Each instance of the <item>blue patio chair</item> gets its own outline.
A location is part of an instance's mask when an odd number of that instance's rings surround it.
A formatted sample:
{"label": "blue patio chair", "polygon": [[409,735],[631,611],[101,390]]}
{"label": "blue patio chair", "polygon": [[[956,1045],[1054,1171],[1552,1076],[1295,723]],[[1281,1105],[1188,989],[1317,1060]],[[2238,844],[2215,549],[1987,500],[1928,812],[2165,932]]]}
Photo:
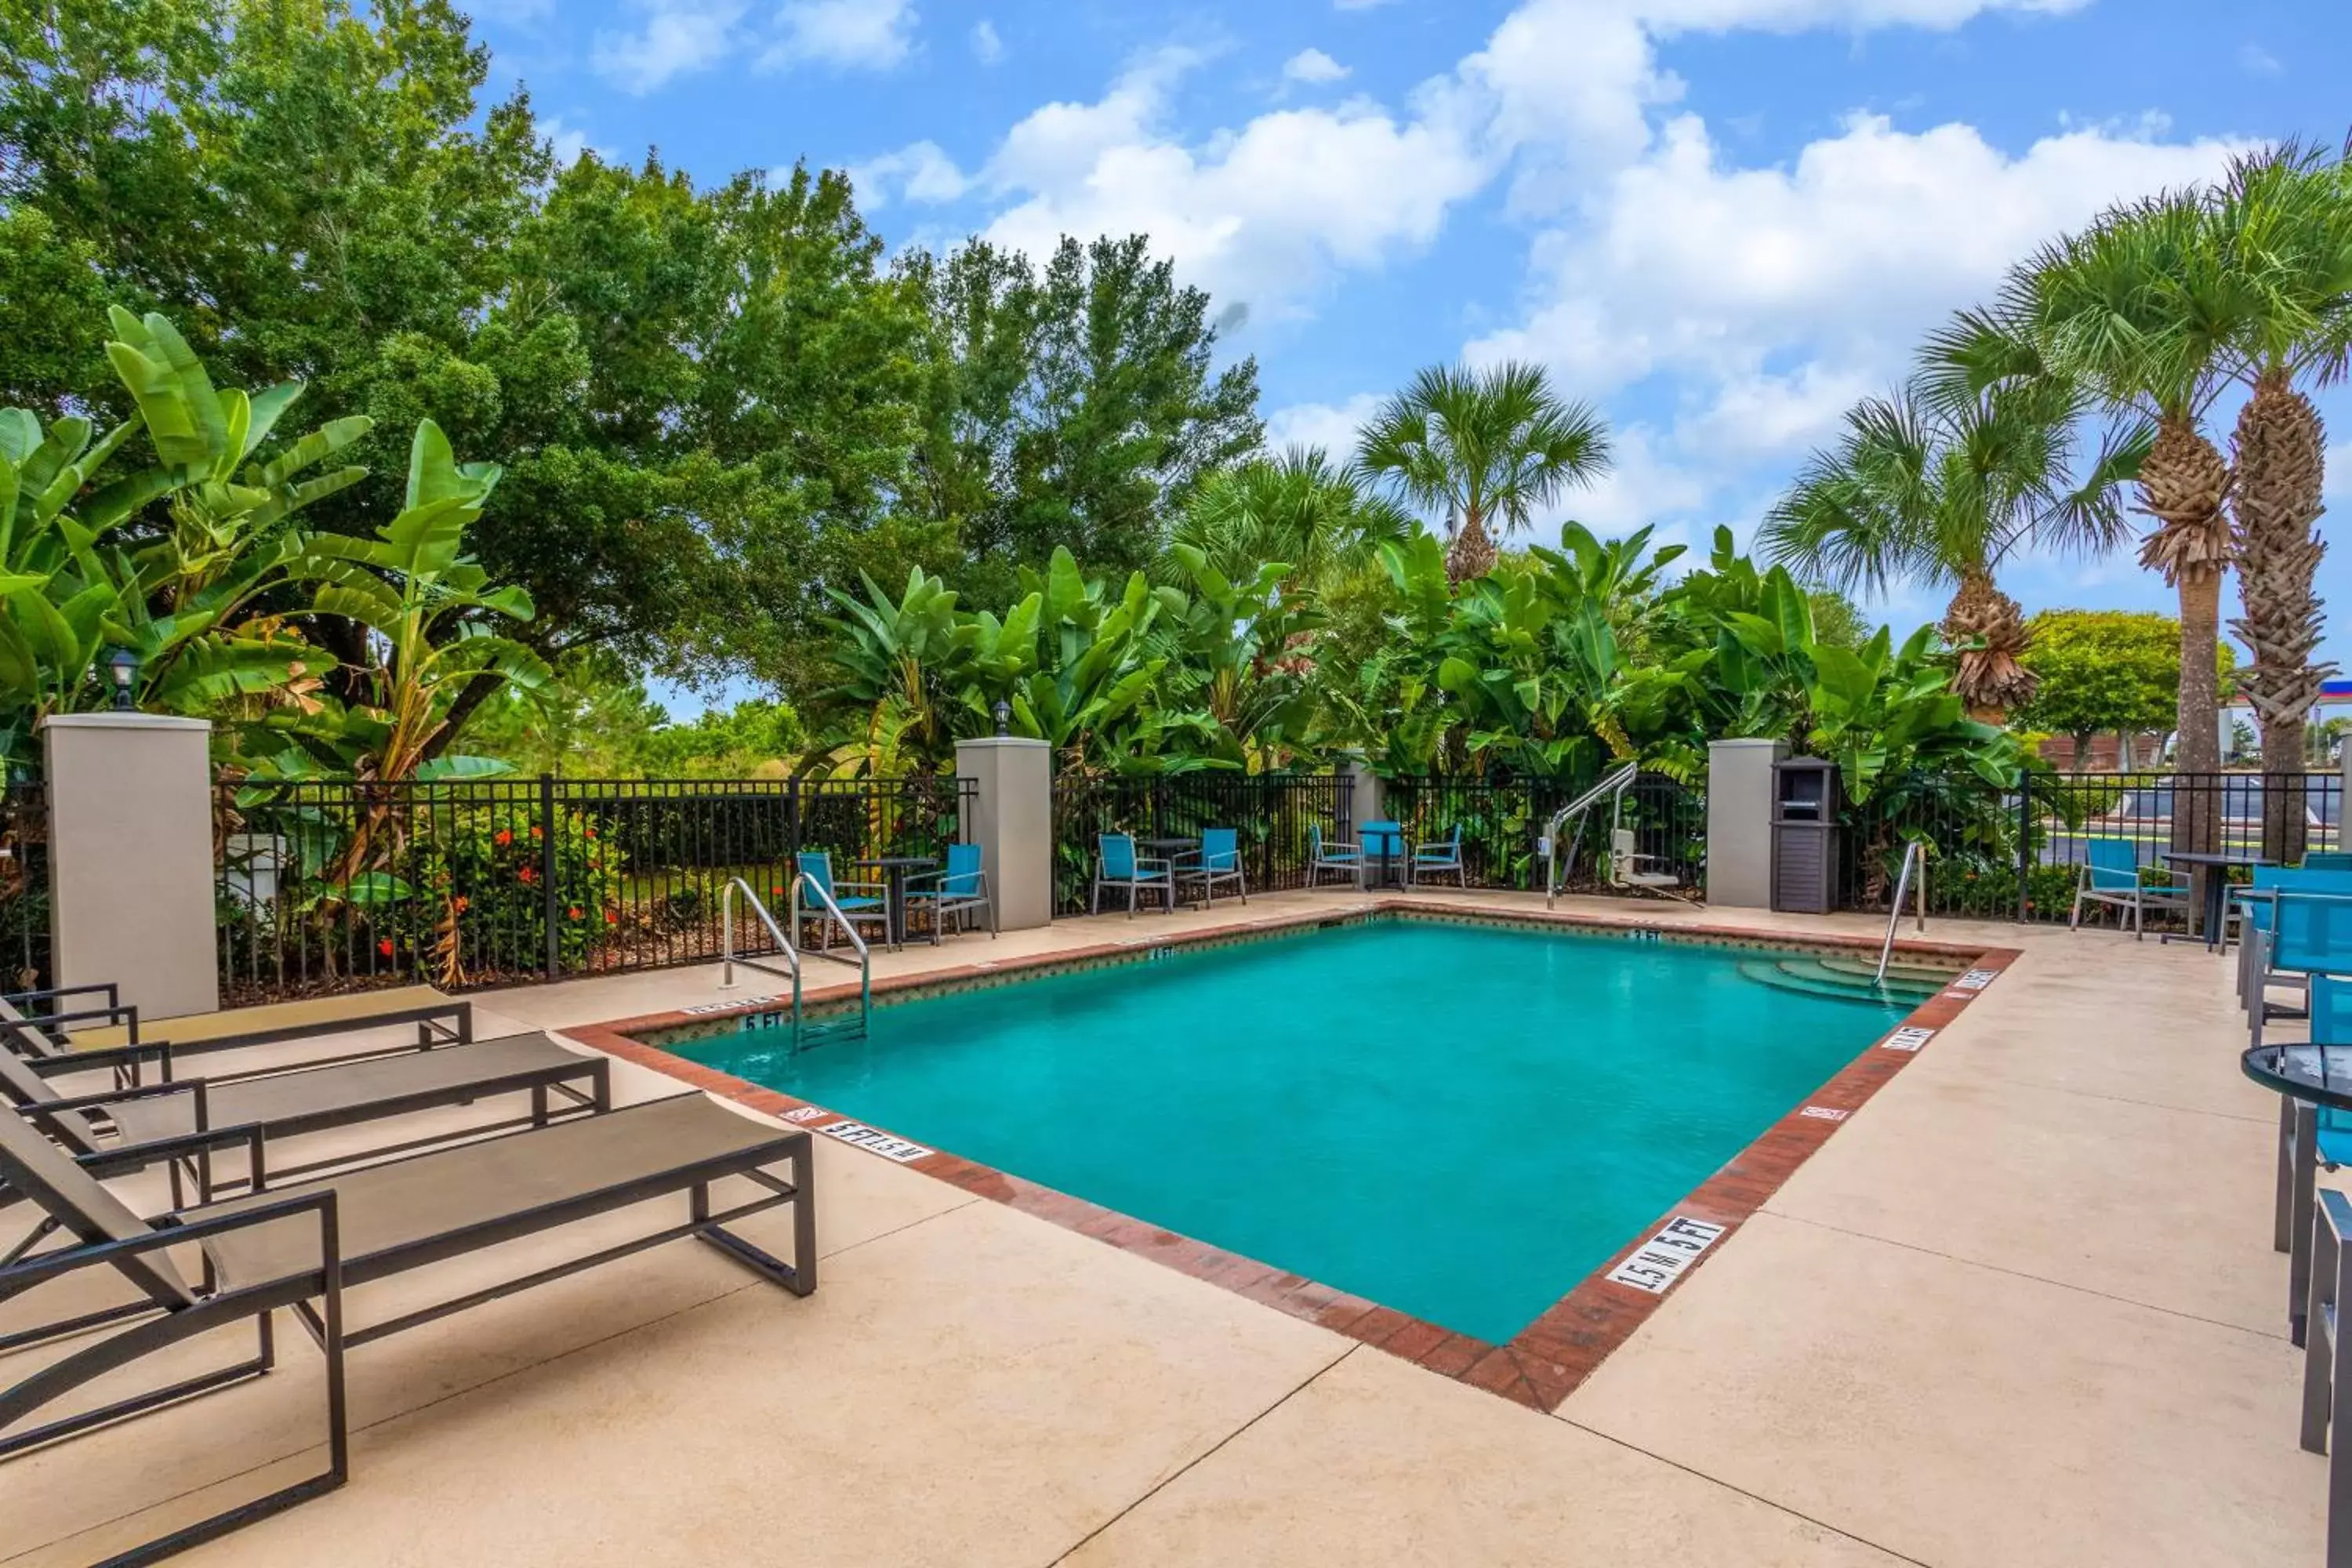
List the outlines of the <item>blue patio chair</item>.
{"label": "blue patio chair", "polygon": [[1310,824],[1309,889],[1318,885],[1325,871],[1335,871],[1353,883],[1360,890],[1363,885],[1364,858],[1362,847],[1355,843],[1325,839],[1319,824]]}
{"label": "blue patio chair", "polygon": [[959,842],[947,847],[945,868],[908,877],[905,897],[909,910],[925,910],[930,913],[933,945],[940,945],[943,931],[951,919],[961,932],[965,920],[976,911],[985,913],[992,940],[998,936],[996,918],[983,869],[981,846]]}
{"label": "blue patio chair", "polygon": [[2292,1009],[2272,1009],[2265,993],[2274,980],[2301,985],[2309,998],[2319,977],[2352,977],[2352,891],[2320,890],[2300,886],[2280,886],[2271,893],[2270,930],[2261,940],[2262,961],[2248,1007],[2251,1046],[2260,1047],[2264,1023],[2273,1016],[2294,1016]]}
{"label": "blue patio chair", "polygon": [[1129,919],[1134,918],[1141,892],[1151,889],[1162,895],[1167,911],[1172,913],[1176,904],[1176,887],[1173,864],[1169,858],[1139,856],[1132,834],[1107,833],[1097,835],[1097,868],[1091,893],[1090,912],[1098,914],[1101,891],[1107,887],[1127,890]]}
{"label": "blue patio chair", "polygon": [[1445,838],[1434,843],[1423,843],[1414,847],[1407,866],[1408,883],[1416,885],[1423,877],[1449,872],[1456,875],[1460,886],[1466,889],[1466,868],[1463,857],[1463,827],[1456,822]]}
{"label": "blue patio chair", "polygon": [[[2308,1329],[2305,1316],[2313,1254],[2315,1204],[2318,1171],[2333,1172],[2352,1162],[2352,1112],[2282,1097],[2273,1238],[2275,1250],[2290,1254],[2289,1316],[2292,1342],[2303,1344]],[[2314,975],[2310,981],[2309,1041],[2318,1046],[2352,1046],[2352,982],[2333,975]]]}
{"label": "blue patio chair", "polygon": [[[2300,973],[2276,971],[2271,966],[2269,952],[2276,895],[2284,889],[2352,896],[2352,870],[2313,869],[2307,866],[2302,868],[2254,867],[2251,886],[2233,889],[2231,912],[2241,931],[2237,983],[2242,1004],[2251,1009],[2259,1002],[2266,1003],[2268,991],[2280,986],[2301,994],[2308,991],[2306,976]],[[2290,1016],[2292,1010],[2279,1009],[2276,1016]]]}
{"label": "blue patio chair", "polygon": [[2137,842],[2127,838],[2095,837],[2084,840],[2085,857],[2069,923],[2071,929],[2078,929],[2084,903],[2106,904],[2129,913],[2136,940],[2144,940],[2144,916],[2148,910],[2188,911],[2189,887],[2177,871],[2165,872],[2176,879],[2168,884],[2150,886],[2143,879]]}
{"label": "blue patio chair", "polygon": [[2316,851],[2305,854],[2301,869],[2313,871],[2321,870],[2352,872],[2352,851],[2331,852]]}
{"label": "blue patio chair", "polygon": [[797,942],[802,920],[812,917],[820,921],[820,952],[829,952],[835,920],[820,900],[814,910],[803,910],[800,895],[803,879],[827,894],[840,912],[845,931],[849,930],[849,922],[878,921],[883,928],[885,946],[895,945],[896,938],[885,884],[835,881],[828,851],[801,851],[794,856],[798,874],[791,889],[791,929]]}
{"label": "blue patio chair", "polygon": [[1205,902],[1213,907],[1215,889],[1222,881],[1232,884],[1246,905],[1245,879],[1239,853],[1237,828],[1211,827],[1202,829],[1199,851],[1180,862],[1177,868],[1179,883],[1199,883]]}

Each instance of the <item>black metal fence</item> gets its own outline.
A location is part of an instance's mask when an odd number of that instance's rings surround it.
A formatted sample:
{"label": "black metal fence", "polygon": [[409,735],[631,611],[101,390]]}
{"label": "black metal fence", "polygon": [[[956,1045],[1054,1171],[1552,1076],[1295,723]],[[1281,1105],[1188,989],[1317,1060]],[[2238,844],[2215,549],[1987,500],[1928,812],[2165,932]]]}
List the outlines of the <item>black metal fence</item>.
{"label": "black metal fence", "polygon": [[973,782],[947,776],[847,781],[588,781],[544,777],[387,784],[347,782],[222,786],[215,798],[216,914],[225,997],[240,1003],[313,991],[422,982],[452,988],[711,961],[721,954],[721,892],[738,876],[773,906],[785,899],[798,852],[827,851],[841,880],[856,879],[851,863],[884,855],[939,856],[967,831]]}
{"label": "black metal fence", "polygon": [[6,982],[0,989],[17,991],[39,989],[53,984],[46,795],[39,784],[18,784],[0,791],[0,979]]}
{"label": "black metal fence", "polygon": [[1197,837],[1204,827],[1229,826],[1236,829],[1247,886],[1253,889],[1284,889],[1305,885],[1315,826],[1336,839],[1349,837],[1354,820],[1353,780],[1346,775],[1202,772],[1145,778],[1058,778],[1054,784],[1055,905],[1056,915],[1084,914],[1088,910],[1097,834],[1127,831],[1140,839]]}
{"label": "black metal fence", "polygon": [[[1239,831],[1250,888],[1282,889],[1305,885],[1315,825],[1330,839],[1352,842],[1377,815],[1398,822],[1412,846],[1442,846],[1459,829],[1468,887],[1539,890],[1545,874],[1540,840],[1553,813],[1570,799],[1571,790],[1552,781],[1410,774],[1380,781],[1379,805],[1357,799],[1347,775],[1248,775],[1204,773],[1157,778],[1062,779],[1055,785],[1055,909],[1063,916],[1087,910],[1097,834],[1123,830],[1142,839],[1195,837],[1203,826],[1231,826]],[[1660,775],[1642,775],[1615,801],[1604,799],[1592,809],[1575,845],[1562,847],[1568,887],[1603,888],[1612,827],[1631,831],[1645,869],[1670,869],[1690,889],[1700,885],[1705,848],[1705,795]]]}
{"label": "black metal fence", "polygon": [[2028,776],[2020,787],[2007,790],[1970,776],[1907,778],[1845,813],[1841,907],[1866,910],[1885,910],[1906,843],[1916,837],[1928,845],[1927,883],[1931,914],[2004,920],[2053,921],[2067,919],[2092,839],[2125,840],[2148,879],[2163,880],[2167,852],[2221,851],[2286,863],[2344,848],[2342,775],[2333,773],[2286,775],[2146,773]]}

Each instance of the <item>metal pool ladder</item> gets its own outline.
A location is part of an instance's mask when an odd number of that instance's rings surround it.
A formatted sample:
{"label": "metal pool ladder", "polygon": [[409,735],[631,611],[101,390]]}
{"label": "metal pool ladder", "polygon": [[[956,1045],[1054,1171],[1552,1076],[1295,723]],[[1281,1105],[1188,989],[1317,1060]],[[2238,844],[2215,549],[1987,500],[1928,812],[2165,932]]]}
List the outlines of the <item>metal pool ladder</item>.
{"label": "metal pool ladder", "polygon": [[[804,886],[847,934],[854,958],[820,948],[819,954],[859,969],[860,991],[857,1009],[809,1020],[803,1012],[801,952],[744,879],[730,877],[722,893],[722,986],[732,986],[737,965],[788,979],[791,984],[791,1049],[795,1052],[806,1046],[835,1038],[864,1038],[867,1032],[871,1008],[870,952],[866,942],[845,918],[828,889],[802,874],[792,886],[795,899]],[[735,901],[739,892],[785,962],[782,966],[738,952]]]}
{"label": "metal pool ladder", "polygon": [[1874,977],[1874,984],[1883,985],[1902,910],[1906,892],[1912,888],[1915,868],[1918,874],[1916,900],[1917,930],[1926,931],[1925,842],[1914,838],[1906,844],[1890,910],[1890,916]]}
{"label": "metal pool ladder", "polygon": [[[1613,797],[1612,805],[1622,805],[1622,795],[1639,774],[1639,763],[1628,763],[1606,776],[1596,785],[1553,813],[1540,844],[1546,858],[1547,908],[1551,908],[1560,885],[1561,870],[1570,868],[1591,809],[1603,797]],[[1563,826],[1572,821],[1574,825],[1563,858],[1560,840]]]}

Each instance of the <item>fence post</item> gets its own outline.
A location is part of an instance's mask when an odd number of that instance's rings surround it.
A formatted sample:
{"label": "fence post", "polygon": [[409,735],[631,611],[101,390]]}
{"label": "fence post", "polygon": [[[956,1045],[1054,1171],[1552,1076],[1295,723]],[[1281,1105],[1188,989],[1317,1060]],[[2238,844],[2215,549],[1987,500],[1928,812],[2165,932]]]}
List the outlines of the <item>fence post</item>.
{"label": "fence post", "polygon": [[540,872],[542,887],[546,977],[551,981],[560,977],[561,966],[560,895],[558,885],[557,827],[554,807],[554,775],[543,772],[539,777],[538,821],[540,850]]}
{"label": "fence post", "polygon": [[2017,860],[2018,889],[2017,921],[2026,923],[2030,921],[2031,873],[2032,866],[2032,831],[2033,821],[2032,792],[2033,788],[2032,775],[2030,771],[2021,772],[2018,826],[2019,841]]}

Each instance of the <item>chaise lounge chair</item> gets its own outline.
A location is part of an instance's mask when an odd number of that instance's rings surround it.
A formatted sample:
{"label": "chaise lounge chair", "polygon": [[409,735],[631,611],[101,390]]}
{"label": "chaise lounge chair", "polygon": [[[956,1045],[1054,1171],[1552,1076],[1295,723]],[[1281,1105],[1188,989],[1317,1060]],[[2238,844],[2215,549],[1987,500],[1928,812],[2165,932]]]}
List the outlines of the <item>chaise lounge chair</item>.
{"label": "chaise lounge chair", "polygon": [[[59,1080],[110,1065],[66,1057],[29,1058],[0,1040],[0,1108],[10,1102],[77,1156],[138,1145],[222,1126],[257,1126],[273,1141],[510,1095],[530,1095],[529,1115],[458,1127],[306,1166],[282,1167],[278,1178],[528,1124],[543,1125],[562,1114],[610,1109],[610,1059],[567,1048],[544,1034],[529,1034],[220,1080],[168,1076],[157,1081],[77,1095],[59,1092]],[[174,1201],[181,1201],[184,1161],[170,1164]],[[0,1037],[23,1037],[23,1026],[0,1025]],[[140,1057],[168,1047],[125,1047]]]}
{"label": "chaise lounge chair", "polygon": [[[0,1300],[21,1300],[43,1286],[91,1268],[111,1268],[136,1289],[140,1301],[0,1337],[0,1352],[75,1337],[74,1348],[0,1390],[0,1459],[268,1373],[276,1363],[270,1313],[289,1308],[324,1351],[328,1459],[323,1470],[134,1548],[111,1563],[150,1563],[341,1486],[350,1472],[343,1363],[346,1349],[675,1239],[697,1236],[798,1296],[816,1286],[810,1133],[751,1121],[697,1093],[652,1102],[144,1220],[102,1184],[115,1155],[72,1157],[16,1115],[0,1111],[0,1184],[39,1205],[69,1242],[37,1252],[28,1242],[0,1257]],[[542,1232],[678,1196],[686,1200],[683,1218],[649,1213],[635,1237],[355,1329],[346,1326],[346,1296],[373,1283]],[[256,1327],[256,1353],[228,1367],[25,1426],[75,1391],[194,1337],[248,1321]],[[788,1204],[793,1208],[793,1260],[782,1262],[725,1227],[739,1218]],[[227,1128],[190,1135],[190,1145],[247,1144],[261,1169],[257,1130]],[[192,1287],[166,1253],[193,1244],[202,1250],[204,1278]],[[714,1210],[713,1184],[742,1177],[762,1191]],[[790,1161],[789,1182],[766,1168]]]}

